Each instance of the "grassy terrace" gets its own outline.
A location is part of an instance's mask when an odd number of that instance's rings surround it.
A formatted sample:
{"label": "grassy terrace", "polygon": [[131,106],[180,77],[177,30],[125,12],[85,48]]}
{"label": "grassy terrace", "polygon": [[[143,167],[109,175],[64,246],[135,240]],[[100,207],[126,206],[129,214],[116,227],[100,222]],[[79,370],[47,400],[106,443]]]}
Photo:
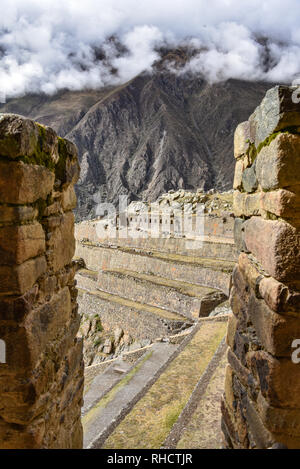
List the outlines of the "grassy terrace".
{"label": "grassy terrace", "polygon": [[141,273],[119,268],[115,268],[112,270],[107,270],[105,271],[114,274],[120,274],[126,276],[132,277],[146,282],[150,282],[154,284],[176,289],[178,291],[183,294],[193,297],[200,298],[208,294],[216,291],[215,289],[207,287],[203,287],[186,282],[175,280],[165,278],[150,274]]}
{"label": "grassy terrace", "polygon": [[142,311],[149,312],[156,315],[166,319],[177,321],[182,321],[186,322],[188,320],[185,317],[167,310],[153,306],[137,302],[102,291],[98,290],[91,291],[78,288],[79,294],[86,294],[98,297],[103,300],[117,303],[123,306],[126,306],[133,309],[137,311]]}
{"label": "grassy terrace", "polygon": [[185,449],[220,449],[222,445],[221,424],[221,415],[220,400],[224,389],[225,371],[227,360],[226,354],[225,353],[213,375],[209,383],[205,393],[200,401],[196,410],[185,428],[185,430],[178,443],[176,448]]}
{"label": "grassy terrace", "polygon": [[[132,248],[123,246],[119,246],[118,249],[121,252],[131,253],[133,254],[160,259],[169,262],[174,262],[184,264],[196,265],[200,267],[205,267],[210,269],[227,273],[231,273],[235,265],[235,261],[231,261],[220,259],[199,257],[197,256],[188,256],[179,254],[171,253],[165,253],[160,251],[156,251],[146,252],[141,249],[137,248]],[[92,247],[95,249],[110,249],[109,247],[103,246],[98,246],[95,244],[87,241],[80,243],[84,246]]]}
{"label": "grassy terrace", "polygon": [[202,326],[185,348],[163,373],[145,395],[135,406],[105,442],[104,448],[111,449],[120,449],[159,448],[164,441],[188,400],[201,375],[207,367],[226,331],[227,324],[223,322],[203,321]]}

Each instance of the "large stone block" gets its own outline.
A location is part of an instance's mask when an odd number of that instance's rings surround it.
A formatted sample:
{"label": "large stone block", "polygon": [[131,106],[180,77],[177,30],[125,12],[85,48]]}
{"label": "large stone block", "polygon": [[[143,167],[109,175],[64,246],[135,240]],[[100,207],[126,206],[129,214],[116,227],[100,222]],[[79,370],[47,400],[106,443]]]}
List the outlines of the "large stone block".
{"label": "large stone block", "polygon": [[241,268],[239,264],[236,264],[233,270],[232,275],[233,286],[235,289],[235,293],[238,294],[242,302],[243,302],[247,307],[251,292],[251,288],[249,288],[249,283],[247,280],[246,271],[246,267],[243,265],[246,264],[246,256],[244,256],[246,255],[240,256],[242,260],[241,263]]}
{"label": "large stone block", "polygon": [[20,264],[29,259],[43,254],[45,250],[45,235],[42,226],[38,223],[18,226],[9,226],[0,228],[0,261],[2,265]]}
{"label": "large stone block", "polygon": [[0,155],[12,159],[21,158],[30,158],[38,164],[47,164],[53,167],[58,161],[58,141],[57,136],[54,130],[36,123],[31,120],[15,114],[0,114]]}
{"label": "large stone block", "polygon": [[233,210],[234,214],[236,217],[240,217],[244,215],[244,204],[245,194],[241,192],[236,190],[233,195]]}
{"label": "large stone block", "polygon": [[285,408],[299,408],[300,380],[300,367],[298,364],[294,364],[290,358],[275,358],[266,352],[262,351],[255,352],[250,352],[247,357],[248,364],[254,376],[256,376],[260,383],[260,388],[263,395],[270,405]]}
{"label": "large stone block", "polygon": [[288,187],[294,185],[299,184],[300,164],[300,135],[296,135],[287,133],[281,133],[267,146],[263,147],[259,153],[256,160],[256,175],[259,183],[262,189],[268,191]]}
{"label": "large stone block", "polygon": [[31,289],[34,284],[40,276],[46,272],[47,266],[46,260],[44,256],[41,256],[34,259],[31,259],[18,266],[0,266],[0,294],[11,295],[23,295],[27,290]]}
{"label": "large stone block", "polygon": [[38,142],[39,134],[37,125],[32,121],[21,116],[13,114],[0,114],[0,155],[14,159],[15,158],[27,155],[29,156],[34,153]]}
{"label": "large stone block", "polygon": [[244,203],[244,208],[243,206],[244,214],[247,218],[248,217],[255,215],[259,215],[261,212],[260,197],[260,193],[257,193],[253,194],[249,194],[245,196]]}
{"label": "large stone block", "polygon": [[259,288],[259,284],[263,277],[262,273],[258,269],[258,268],[251,259],[246,253],[241,253],[238,260],[238,264],[239,270],[244,277],[245,285],[242,289],[251,293],[247,287],[251,287],[253,291],[257,294]]}
{"label": "large stone block", "polygon": [[230,365],[228,363],[226,366],[225,379],[225,383],[224,387],[225,389],[224,393],[227,405],[228,405],[232,413],[233,412],[236,405],[235,398],[233,392],[233,371]]}
{"label": "large stone block", "polygon": [[250,448],[261,449],[265,449],[271,447],[274,441],[272,434],[268,431],[264,425],[262,420],[257,410],[257,407],[254,401],[245,393],[242,396],[240,405],[242,406],[243,414],[246,420],[248,433],[249,443]]}
{"label": "large stone block", "polygon": [[74,227],[74,216],[72,212],[67,212],[66,214],[52,218],[47,221],[50,224],[48,233],[47,248],[47,259],[50,266],[54,272],[56,272],[65,266],[71,263],[75,250]]}
{"label": "large stone block", "polygon": [[271,432],[277,434],[285,433],[286,434],[295,437],[300,437],[300,409],[298,408],[285,409],[277,407],[271,406],[265,399],[262,394],[259,394],[258,401],[257,399],[259,413],[264,424],[267,429]]}
{"label": "large stone block", "polygon": [[268,90],[261,104],[256,109],[249,119],[250,125],[250,134],[255,136],[255,144],[257,148],[261,143],[269,136],[275,132],[290,127],[295,127],[300,126],[300,121],[299,104],[293,102],[292,98],[295,88],[281,85]]}
{"label": "large stone block", "polygon": [[33,311],[25,317],[24,325],[27,335],[28,346],[30,350],[31,359],[33,364],[37,361],[41,353],[44,353],[47,349],[48,344],[51,344],[54,340],[59,342],[58,338],[60,337],[62,333],[73,337],[69,330],[68,333],[64,329],[67,325],[71,317],[72,309],[69,287],[66,287],[51,298],[49,302],[44,303],[41,307]]}
{"label": "large stone block", "polygon": [[32,289],[28,290],[23,296],[16,296],[0,297],[0,316],[2,320],[7,321],[12,321],[21,322],[26,315],[30,312],[36,300],[38,292],[38,287],[36,284]]}
{"label": "large stone block", "polygon": [[[250,338],[247,332],[243,332],[238,329],[235,334],[233,348],[232,350],[239,361],[243,366],[246,366],[246,355],[249,350],[250,344]],[[229,362],[233,368],[233,364]]]}
{"label": "large stone block", "polygon": [[21,427],[13,423],[9,424],[2,419],[0,419],[0,449],[8,449],[12,450],[19,449],[36,449],[41,448],[44,431],[43,429],[45,425],[44,419],[39,419],[38,422],[34,422],[30,425],[26,427]]}
{"label": "large stone block", "polygon": [[252,142],[253,140],[250,133],[250,123],[247,121],[238,125],[235,132],[234,137],[234,154],[235,158],[238,158],[243,155],[248,151],[249,147],[250,141]]}
{"label": "large stone block", "polygon": [[242,188],[242,180],[244,168],[244,163],[242,159],[241,159],[237,161],[235,167],[235,171],[233,185],[233,189],[237,189],[238,190]]}
{"label": "large stone block", "polygon": [[74,187],[73,185],[70,185],[67,189],[62,192],[62,207],[64,211],[68,211],[74,209],[76,206],[77,201],[75,192]]}
{"label": "large stone block", "polygon": [[63,189],[66,189],[70,184],[74,185],[78,181],[80,173],[80,167],[78,161],[78,154],[76,146],[71,142],[65,139],[59,139],[59,160],[55,170],[56,176],[57,181],[60,181]]}
{"label": "large stone block", "polygon": [[234,225],[234,240],[238,251],[245,251],[246,249],[246,247],[244,241],[244,229],[243,225],[244,221],[242,218],[235,218]]}
{"label": "large stone block", "polygon": [[255,169],[256,165],[255,163],[250,167],[245,169],[242,176],[242,186],[244,190],[248,193],[252,193],[255,192],[258,186],[258,183],[256,175],[256,171]]}
{"label": "large stone block", "polygon": [[259,293],[266,303],[273,311],[278,313],[282,312],[285,306],[289,293],[288,288],[283,284],[277,281],[271,277],[266,277],[261,280],[259,284]]}
{"label": "large stone block", "polygon": [[228,323],[226,341],[227,345],[232,349],[234,348],[234,343],[235,335],[237,331],[238,327],[238,320],[235,315],[231,314],[229,316]]}
{"label": "large stone block", "polygon": [[258,393],[258,382],[251,373],[249,369],[244,365],[240,362],[235,353],[234,353],[229,349],[227,354],[228,362],[232,369],[239,379],[245,388],[248,388],[248,391],[252,399],[256,400]]}
{"label": "large stone block", "polygon": [[233,197],[233,208],[235,216],[238,217],[244,216],[249,217],[253,215],[259,215],[261,210],[260,197],[260,193],[256,193],[252,194],[242,193],[238,191],[235,191]]}
{"label": "large stone block", "polygon": [[300,195],[284,189],[280,189],[276,191],[266,192],[261,192],[261,208],[267,212],[274,214],[277,216],[285,218],[300,218]]}
{"label": "large stone block", "polygon": [[237,442],[239,448],[249,448],[250,444],[249,437],[249,430],[246,418],[245,411],[244,399],[247,394],[247,391],[238,378],[236,374],[234,374],[233,379],[233,389],[234,395],[236,399],[236,406],[234,414],[234,423],[237,433]]}
{"label": "large stone block", "polygon": [[16,206],[0,205],[0,224],[4,225],[9,224],[24,223],[32,221],[36,219],[38,215],[38,212],[37,208],[30,206]]}
{"label": "large stone block", "polygon": [[12,387],[12,380],[6,377],[6,385],[0,381],[0,398],[1,402],[0,417],[7,422],[22,425],[29,424],[33,417],[32,407],[35,401],[35,392],[28,379],[27,383],[23,376],[23,384],[20,379],[15,383],[15,387]]}
{"label": "large stone block", "polygon": [[39,199],[46,199],[47,195],[52,191],[55,177],[53,172],[42,166],[27,164],[20,162],[8,162],[0,161],[0,203],[5,204],[30,204],[37,201]]}
{"label": "large stone block", "polygon": [[272,355],[278,357],[291,357],[293,351],[292,344],[294,340],[300,337],[300,320],[296,317],[284,316],[273,312],[265,303],[264,301],[256,298],[253,293],[250,298],[248,309],[249,317],[254,327],[258,337],[264,349]]}
{"label": "large stone block", "polygon": [[246,330],[248,318],[247,305],[242,301],[240,296],[236,288],[233,286],[231,290],[230,297],[230,305],[233,313],[238,320],[239,322],[239,329],[242,331]]}
{"label": "large stone block", "polygon": [[268,221],[258,217],[253,217],[244,223],[244,237],[247,248],[257,259],[267,273],[279,281],[292,281],[296,279],[298,275],[300,267],[300,258],[299,254],[300,248],[300,234],[293,226],[281,221]]}
{"label": "large stone block", "polygon": [[237,448],[239,447],[239,443],[238,436],[235,426],[235,421],[234,414],[231,410],[227,404],[226,400],[222,397],[221,401],[222,421],[222,428],[226,438],[227,444],[230,448],[235,447],[233,448]]}

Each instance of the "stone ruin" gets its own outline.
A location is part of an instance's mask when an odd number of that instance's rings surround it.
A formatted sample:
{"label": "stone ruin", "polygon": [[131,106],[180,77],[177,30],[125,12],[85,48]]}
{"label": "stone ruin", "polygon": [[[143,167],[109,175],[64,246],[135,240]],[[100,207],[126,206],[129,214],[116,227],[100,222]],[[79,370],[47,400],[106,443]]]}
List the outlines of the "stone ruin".
{"label": "stone ruin", "polygon": [[[78,266],[73,259],[75,249],[73,208],[77,205],[74,189],[79,173],[76,149],[73,144],[59,137],[50,129],[16,115],[0,115],[0,421],[0,448],[81,448],[83,440],[81,420],[83,376],[82,342],[77,336],[80,322],[74,276]],[[276,87],[268,92],[265,99],[249,120],[238,127],[235,136],[236,170],[234,180],[235,243],[240,254],[232,275],[231,304],[233,314],[230,318],[227,337],[229,347],[224,396],[222,402],[222,428],[227,448],[300,448],[300,367],[296,348],[300,339],[299,247],[300,207],[300,106],[293,103],[292,96],[294,90],[288,87]],[[171,240],[175,248],[180,241]]]}
{"label": "stone ruin", "polygon": [[294,347],[300,337],[300,274],[300,231],[300,105],[293,103],[293,88],[280,86],[271,89],[249,120],[239,125],[236,131],[234,155],[236,159],[234,183],[235,243],[240,253],[238,262],[233,271],[233,285],[231,291],[231,305],[233,313],[229,323],[227,341],[229,346],[224,399],[222,403],[223,427],[226,443],[229,448],[300,448],[300,366],[293,358]]}
{"label": "stone ruin", "polygon": [[0,340],[0,449],[23,448],[82,448],[81,410],[83,389],[82,341],[76,338],[80,320],[77,310],[76,291],[74,281],[76,266],[72,260],[75,250],[73,209],[77,203],[73,187],[80,175],[76,148],[71,142],[58,138],[54,131],[19,116],[0,114]]}

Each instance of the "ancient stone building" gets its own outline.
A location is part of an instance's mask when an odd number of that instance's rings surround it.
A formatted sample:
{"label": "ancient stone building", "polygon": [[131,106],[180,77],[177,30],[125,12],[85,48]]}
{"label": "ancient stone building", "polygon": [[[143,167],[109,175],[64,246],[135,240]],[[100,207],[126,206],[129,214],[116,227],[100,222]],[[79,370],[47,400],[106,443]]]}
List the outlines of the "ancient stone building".
{"label": "ancient stone building", "polygon": [[[77,255],[86,260],[85,276],[81,276],[82,288],[105,286],[105,277],[114,279],[114,301],[117,294],[137,295],[134,305],[121,304],[122,319],[126,310],[129,316],[146,297],[153,314],[153,290],[162,302],[161,306],[175,309],[177,314],[188,313],[182,320],[191,319],[191,300],[180,290],[175,297],[166,295],[171,280],[177,279],[178,287],[183,280],[219,290],[227,296],[230,291],[232,312],[227,332],[228,358],[224,396],[222,402],[222,427],[227,447],[233,448],[300,448],[300,292],[299,259],[300,237],[300,105],[293,102],[293,88],[279,86],[272,89],[248,121],[238,127],[235,136],[236,169],[234,181],[235,243],[240,255],[231,276],[236,251],[232,241],[227,239],[233,218],[210,219],[207,236],[212,230],[214,239],[205,240],[201,253],[190,250],[187,255],[182,239],[174,239],[166,246],[164,240],[134,240],[130,246],[101,245],[95,237],[94,226],[85,223],[77,228]],[[81,448],[83,440],[81,418],[83,387],[82,341],[76,337],[80,323],[74,277],[77,266],[73,259],[75,249],[73,208],[77,205],[74,189],[79,173],[76,149],[73,144],[59,137],[50,129],[16,115],[0,115],[0,448]],[[197,327],[172,354],[173,368],[179,359],[178,377],[188,362],[183,358],[189,353],[195,357],[194,341],[198,347],[204,365],[199,372],[205,374],[209,362],[214,364],[220,384],[219,403],[223,388],[224,359],[226,350],[223,340],[227,318],[199,318],[201,295],[197,289]],[[137,292],[133,288],[132,276],[119,284],[113,275],[118,262],[118,267],[140,269],[136,274],[153,274],[147,281],[148,292],[141,281]],[[87,411],[85,418],[92,442],[89,447],[99,447],[102,428],[94,426],[95,412],[92,417]],[[161,381],[157,380],[158,395],[163,394],[169,381],[168,369],[161,367]],[[112,310],[107,298],[98,293],[102,311],[106,303],[108,318]],[[217,432],[214,423],[202,418],[201,423],[211,427],[212,435]],[[153,284],[153,275],[164,277],[168,282]],[[192,399],[194,386],[202,382],[194,373],[194,384],[189,390]],[[169,323],[158,318],[161,334]],[[194,366],[187,369],[186,385],[190,382]],[[155,315],[165,314],[165,309],[156,308]],[[95,278],[90,275],[100,267],[102,271]],[[184,430],[187,424],[179,418],[179,427]],[[191,445],[191,433],[182,444]],[[178,258],[171,258],[169,251],[177,251]],[[208,392],[203,409],[212,398]],[[180,404],[188,406],[186,395]],[[132,328],[137,327],[134,316]],[[209,390],[216,390],[214,382]],[[168,427],[164,436],[168,440]]]}
{"label": "ancient stone building", "polygon": [[72,262],[75,246],[73,231],[74,223],[72,210],[77,202],[73,187],[79,176],[79,168],[76,149],[69,141],[61,139],[50,129],[17,115],[0,115],[0,426],[0,448],[80,448],[82,444],[82,428],[80,418],[83,388],[82,342],[76,338],[80,320],[77,312],[76,291],[74,281],[76,265]]}
{"label": "ancient stone building", "polygon": [[236,166],[234,182],[235,242],[240,252],[238,263],[233,270],[233,286],[231,292],[231,306],[234,313],[230,320],[227,339],[229,347],[224,399],[222,403],[223,429],[228,448],[275,448],[283,446],[290,448],[300,448],[300,366],[296,348],[300,342],[300,271],[300,230],[300,105],[293,101],[294,88],[280,86],[271,89],[249,120],[239,125],[235,134],[235,150]]}

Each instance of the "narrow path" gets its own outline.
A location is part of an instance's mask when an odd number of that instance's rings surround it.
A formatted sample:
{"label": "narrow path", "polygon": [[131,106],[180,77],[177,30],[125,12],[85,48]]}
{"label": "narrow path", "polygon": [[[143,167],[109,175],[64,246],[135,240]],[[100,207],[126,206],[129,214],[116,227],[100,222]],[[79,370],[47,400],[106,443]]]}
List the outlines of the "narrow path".
{"label": "narrow path", "polygon": [[125,362],[122,358],[119,358],[108,366],[103,373],[99,373],[92,381],[84,397],[84,404],[82,410],[82,415],[84,415],[95,405],[119,382],[121,381],[124,376],[133,366],[129,363]]}

